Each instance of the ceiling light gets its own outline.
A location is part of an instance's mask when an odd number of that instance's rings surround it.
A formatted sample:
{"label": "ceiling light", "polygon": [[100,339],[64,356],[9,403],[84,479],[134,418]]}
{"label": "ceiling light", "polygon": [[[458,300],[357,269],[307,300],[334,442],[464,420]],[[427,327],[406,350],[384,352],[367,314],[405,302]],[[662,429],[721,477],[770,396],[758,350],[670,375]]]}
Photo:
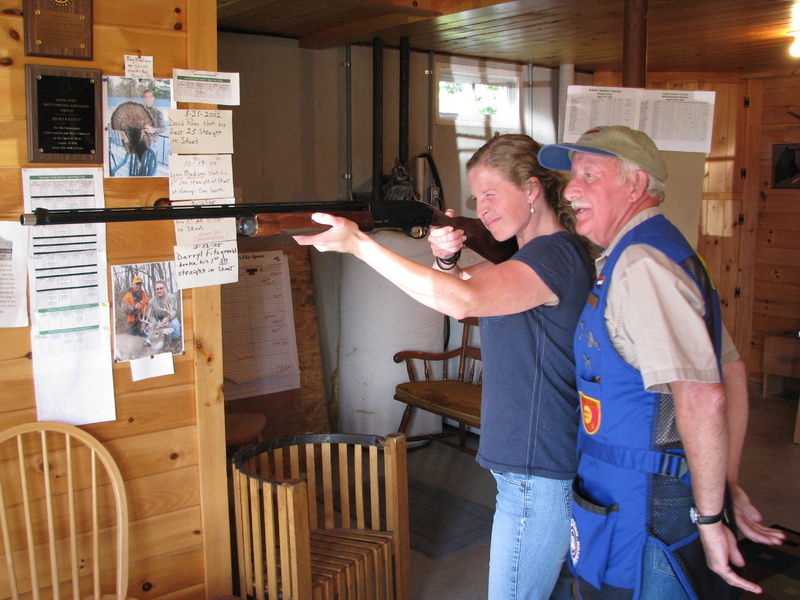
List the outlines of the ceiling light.
{"label": "ceiling light", "polygon": [[794,38],[789,50],[789,54],[793,57],[800,57],[800,31],[790,31],[787,35]]}

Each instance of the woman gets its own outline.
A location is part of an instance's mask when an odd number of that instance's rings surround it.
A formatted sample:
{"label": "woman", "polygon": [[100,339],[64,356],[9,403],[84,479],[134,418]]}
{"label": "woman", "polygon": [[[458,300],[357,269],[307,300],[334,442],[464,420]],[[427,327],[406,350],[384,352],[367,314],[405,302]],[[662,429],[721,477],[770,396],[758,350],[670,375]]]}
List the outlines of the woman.
{"label": "woman", "polygon": [[419,302],[455,318],[480,317],[483,375],[481,434],[477,462],[491,470],[499,487],[490,549],[489,600],[550,598],[568,549],[572,482],[576,466],[577,400],[571,339],[593,279],[593,268],[585,244],[573,234],[573,214],[563,197],[564,181],[559,173],[540,167],[536,158],[540,145],[525,135],[502,135],[489,140],[467,163],[467,178],[477,205],[477,215],[498,242],[515,237],[520,249],[509,261],[496,265],[484,261],[462,270],[457,263],[465,238],[463,231],[447,227],[433,229],[428,238],[437,261],[434,268],[424,267],[381,246],[346,219],[316,213],[313,220],[333,227],[316,236],[296,236],[297,243],[314,245],[318,250],[348,252],[360,258]]}

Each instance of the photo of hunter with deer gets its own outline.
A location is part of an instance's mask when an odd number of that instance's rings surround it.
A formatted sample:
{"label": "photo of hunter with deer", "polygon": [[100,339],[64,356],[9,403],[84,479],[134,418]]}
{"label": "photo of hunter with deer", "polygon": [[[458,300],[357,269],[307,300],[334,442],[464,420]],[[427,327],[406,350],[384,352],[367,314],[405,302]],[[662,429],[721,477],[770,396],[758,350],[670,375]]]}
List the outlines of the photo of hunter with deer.
{"label": "photo of hunter with deer", "polygon": [[181,291],[177,287],[174,262],[163,262],[112,266],[114,309],[114,357],[116,362],[134,360],[164,353],[183,354],[183,324]]}

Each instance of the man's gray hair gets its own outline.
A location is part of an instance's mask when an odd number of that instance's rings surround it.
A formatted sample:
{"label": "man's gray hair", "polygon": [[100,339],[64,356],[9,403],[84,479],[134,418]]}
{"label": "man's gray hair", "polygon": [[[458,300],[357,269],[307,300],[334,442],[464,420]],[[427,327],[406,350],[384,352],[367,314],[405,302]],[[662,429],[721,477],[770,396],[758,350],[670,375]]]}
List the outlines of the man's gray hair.
{"label": "man's gray hair", "polygon": [[[659,202],[663,202],[665,198],[665,184],[660,180],[647,171],[643,171],[647,174],[648,180],[648,184],[646,192],[648,195]],[[620,166],[620,174],[624,181],[629,181],[633,176],[636,171],[643,170],[640,166],[625,160],[618,158]]]}

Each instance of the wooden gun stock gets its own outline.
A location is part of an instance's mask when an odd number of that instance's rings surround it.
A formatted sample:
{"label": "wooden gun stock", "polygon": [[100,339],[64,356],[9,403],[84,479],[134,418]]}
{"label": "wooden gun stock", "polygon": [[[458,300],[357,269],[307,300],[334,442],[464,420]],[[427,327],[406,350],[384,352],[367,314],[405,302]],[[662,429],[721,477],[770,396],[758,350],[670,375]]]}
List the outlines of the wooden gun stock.
{"label": "wooden gun stock", "polygon": [[[495,264],[505,261],[513,255],[518,249],[515,238],[504,242],[497,242],[479,219],[466,217],[449,217],[444,213],[431,207],[431,214],[429,223],[425,225],[415,225],[410,228],[395,226],[377,227],[370,211],[322,211],[335,216],[346,218],[357,224],[362,231],[369,232],[380,228],[401,229],[412,238],[419,239],[427,237],[428,227],[452,226],[456,229],[462,229],[466,236],[465,246]],[[251,223],[241,219],[239,223],[239,231],[244,235],[255,237],[275,237],[289,235],[312,235],[328,230],[328,226],[317,223],[310,218],[313,213],[260,213],[253,216]]]}

